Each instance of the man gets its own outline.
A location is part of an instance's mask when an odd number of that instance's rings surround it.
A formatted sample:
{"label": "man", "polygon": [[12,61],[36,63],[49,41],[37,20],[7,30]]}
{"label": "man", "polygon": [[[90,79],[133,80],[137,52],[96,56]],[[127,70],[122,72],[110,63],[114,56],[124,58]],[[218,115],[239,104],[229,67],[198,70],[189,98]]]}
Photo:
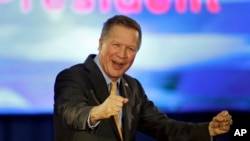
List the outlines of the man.
{"label": "man", "polygon": [[136,136],[136,131],[140,131],[158,140],[171,141],[210,141],[212,137],[221,134],[228,132],[233,120],[227,111],[223,111],[214,117],[211,122],[205,123],[189,123],[177,121],[171,119],[161,112],[157,108],[147,97],[139,81],[124,73],[129,69],[133,62],[141,44],[141,29],[138,23],[132,19],[126,16],[118,15],[107,20],[104,24],[99,42],[98,55],[90,55],[84,63],[73,66],[60,72],[56,78],[55,87],[54,121],[55,125],[55,141],[134,141]]}

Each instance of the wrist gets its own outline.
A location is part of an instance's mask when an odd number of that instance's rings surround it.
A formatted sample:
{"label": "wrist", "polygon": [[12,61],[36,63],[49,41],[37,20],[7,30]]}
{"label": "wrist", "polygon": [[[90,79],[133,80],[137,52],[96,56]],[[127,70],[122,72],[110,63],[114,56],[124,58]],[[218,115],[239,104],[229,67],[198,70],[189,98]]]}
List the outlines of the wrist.
{"label": "wrist", "polygon": [[212,137],[216,135],[216,134],[212,126],[212,123],[210,121],[208,128],[210,137]]}
{"label": "wrist", "polygon": [[90,123],[92,124],[96,123],[99,119],[99,118],[97,110],[98,112],[98,106],[95,106],[95,108],[94,106],[90,112]]}

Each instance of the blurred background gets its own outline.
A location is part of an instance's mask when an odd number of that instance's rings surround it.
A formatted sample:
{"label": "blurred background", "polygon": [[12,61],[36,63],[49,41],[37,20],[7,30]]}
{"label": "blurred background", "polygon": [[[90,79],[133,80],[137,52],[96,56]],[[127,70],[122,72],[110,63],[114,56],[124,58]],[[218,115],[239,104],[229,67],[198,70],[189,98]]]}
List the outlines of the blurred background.
{"label": "blurred background", "polygon": [[[209,121],[220,111],[226,109],[232,114],[234,121],[233,129],[246,126],[250,127],[250,18],[249,14],[250,6],[250,0],[0,0],[0,141],[53,141],[54,133],[52,112],[53,108],[53,88],[56,75],[63,69],[78,63],[82,63],[89,54],[97,53],[98,42],[102,26],[107,19],[117,14],[129,15],[140,23],[143,31],[142,45],[132,67],[127,73],[140,80],[149,98],[163,111],[173,118],[184,121],[198,122]],[[138,133],[138,140],[151,141],[150,137]],[[229,141],[230,135],[222,135],[219,140]]]}

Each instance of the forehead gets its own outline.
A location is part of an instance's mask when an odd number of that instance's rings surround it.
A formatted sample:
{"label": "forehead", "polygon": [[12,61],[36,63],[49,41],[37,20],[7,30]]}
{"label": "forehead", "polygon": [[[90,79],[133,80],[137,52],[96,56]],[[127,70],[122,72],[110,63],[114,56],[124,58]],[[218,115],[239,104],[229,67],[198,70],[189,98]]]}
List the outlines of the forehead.
{"label": "forehead", "polygon": [[135,29],[127,27],[120,25],[116,25],[111,28],[109,33],[108,38],[110,38],[114,39],[118,41],[122,41],[132,43],[136,43],[137,45],[139,38],[139,32]]}

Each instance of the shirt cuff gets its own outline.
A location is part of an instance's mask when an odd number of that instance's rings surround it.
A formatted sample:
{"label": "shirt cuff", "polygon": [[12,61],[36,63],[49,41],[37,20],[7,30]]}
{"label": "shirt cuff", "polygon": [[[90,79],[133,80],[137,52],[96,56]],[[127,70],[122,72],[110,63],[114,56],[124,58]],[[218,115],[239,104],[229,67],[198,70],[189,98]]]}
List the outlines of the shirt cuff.
{"label": "shirt cuff", "polygon": [[90,115],[89,113],[87,121],[88,125],[89,128],[93,129],[99,125],[100,123],[100,121],[98,121],[92,124],[90,122]]}

